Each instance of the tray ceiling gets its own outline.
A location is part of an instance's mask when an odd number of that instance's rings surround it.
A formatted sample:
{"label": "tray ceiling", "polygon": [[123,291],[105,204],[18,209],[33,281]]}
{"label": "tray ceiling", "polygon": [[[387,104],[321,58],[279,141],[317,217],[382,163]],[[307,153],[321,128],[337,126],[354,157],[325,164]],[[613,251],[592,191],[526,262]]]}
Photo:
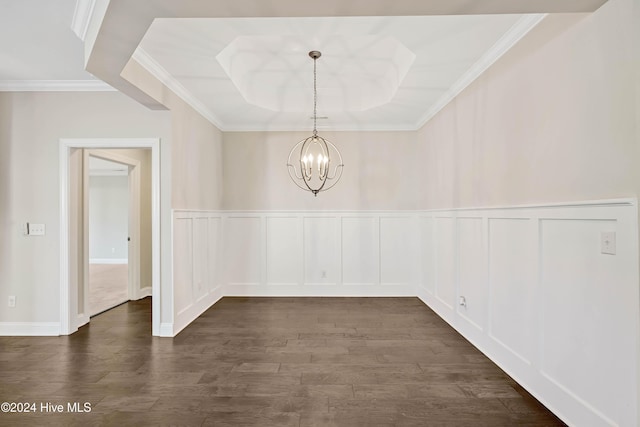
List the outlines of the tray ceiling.
{"label": "tray ceiling", "polygon": [[155,19],[142,40],[134,58],[180,94],[223,130],[233,131],[254,130],[296,130],[309,128],[313,107],[313,61],[307,56],[310,50],[322,50],[322,56],[318,61],[318,115],[326,118],[319,123],[320,128],[339,130],[415,130],[450,100],[456,89],[466,86],[537,23],[544,15],[489,15],[388,17],[261,18],[189,18]]}

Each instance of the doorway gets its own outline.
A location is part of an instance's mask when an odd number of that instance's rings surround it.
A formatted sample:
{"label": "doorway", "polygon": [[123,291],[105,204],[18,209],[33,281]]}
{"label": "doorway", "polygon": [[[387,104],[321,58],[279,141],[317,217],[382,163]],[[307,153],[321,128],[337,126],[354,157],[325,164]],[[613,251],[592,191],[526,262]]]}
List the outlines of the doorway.
{"label": "doorway", "polygon": [[[136,296],[130,295],[129,278],[129,257],[130,229],[139,227],[143,220],[137,221],[132,216],[141,209],[136,209],[145,198],[140,189],[133,186],[141,181],[129,178],[139,172],[135,168],[141,167],[139,161],[126,155],[129,154],[140,154],[144,157],[145,153],[139,150],[127,154],[130,149],[115,153],[111,150],[85,150],[88,160],[88,173],[85,185],[88,189],[88,199],[84,203],[88,219],[88,248],[89,254],[88,275],[88,316],[92,317],[128,301]],[[145,242],[141,240],[141,247],[146,247]]]}
{"label": "doorway", "polygon": [[[127,299],[138,299],[152,295],[152,335],[160,335],[160,290],[159,271],[160,223],[159,204],[160,180],[159,139],[62,139],[60,147],[60,187],[61,201],[60,228],[61,232],[60,247],[60,292],[61,334],[65,335],[73,333],[81,326],[89,322],[92,312],[90,301],[89,277],[91,261],[90,248],[90,179],[89,174],[91,158],[114,162],[126,168],[128,193],[128,225],[126,233],[127,285]],[[141,160],[136,156],[127,156],[127,150],[146,153],[149,161],[147,166],[150,170],[146,185],[141,177]],[[146,193],[140,188],[146,186],[148,201],[147,222],[141,227],[141,196]],[[112,246],[106,249],[117,253],[117,248]]]}

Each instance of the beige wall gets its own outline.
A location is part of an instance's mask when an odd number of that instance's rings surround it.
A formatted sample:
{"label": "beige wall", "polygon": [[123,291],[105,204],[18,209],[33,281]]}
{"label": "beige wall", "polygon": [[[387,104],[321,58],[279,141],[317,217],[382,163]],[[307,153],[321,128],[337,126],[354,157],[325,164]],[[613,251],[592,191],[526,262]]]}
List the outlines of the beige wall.
{"label": "beige wall", "polygon": [[221,208],[223,188],[222,171],[222,134],[218,128],[211,123],[160,82],[136,62],[132,60],[127,65],[122,74],[129,81],[140,88],[171,111],[172,129],[171,170],[172,196],[171,208],[178,209],[216,210]]}
{"label": "beige wall", "polygon": [[[11,139],[13,114],[11,97],[6,94],[0,94],[0,302],[5,302],[7,297],[14,288],[14,286],[10,286],[10,282],[14,276],[13,266],[15,262],[12,247],[12,240],[18,233],[12,225],[14,221],[12,217],[9,213],[9,206],[10,200],[14,197],[13,192],[17,190],[17,185],[12,185],[11,166],[12,150],[9,142]],[[5,304],[0,304],[1,309],[0,313],[5,311]]]}
{"label": "beige wall", "polygon": [[314,197],[312,193],[301,190],[290,180],[286,165],[289,152],[296,143],[311,134],[311,128],[309,132],[230,132],[224,134],[223,152],[224,166],[224,208],[232,210],[330,210],[415,209],[417,205],[416,191],[419,187],[416,171],[413,166],[415,150],[415,132],[324,132],[320,130],[319,134],[334,143],[341,152],[345,166],[343,176],[335,187]]}
{"label": "beige wall", "polygon": [[637,102],[638,66],[640,51],[637,34],[637,0],[611,0],[591,15],[551,15],[418,132],[419,158],[424,163],[420,208],[471,207],[601,199],[637,196],[640,180]]}
{"label": "beige wall", "polygon": [[[21,93],[0,93],[0,225],[0,300],[6,303],[0,311],[0,321],[13,322],[58,322],[59,316],[59,138],[161,138],[161,145],[169,144],[171,135],[169,114],[165,112],[151,111],[117,92],[74,93],[56,92],[43,93],[25,92]],[[47,234],[43,237],[26,237],[22,235],[21,224],[26,221],[46,223]],[[17,295],[17,306],[12,309],[6,308],[7,295]]]}
{"label": "beige wall", "polygon": [[179,209],[217,210],[221,208],[223,188],[222,167],[222,134],[216,127],[180,99],[170,102],[172,117],[172,138],[174,142],[172,152],[172,208]]}
{"label": "beige wall", "polygon": [[340,148],[345,160],[344,178],[335,188],[315,198],[289,182],[285,164],[289,149],[308,133],[292,132],[225,132],[223,146],[224,170],[224,209],[419,209],[496,206],[618,198],[636,196],[640,187],[640,133],[640,77],[640,0],[611,0],[593,14],[552,14],[421,129],[416,132],[344,132],[323,134]]}

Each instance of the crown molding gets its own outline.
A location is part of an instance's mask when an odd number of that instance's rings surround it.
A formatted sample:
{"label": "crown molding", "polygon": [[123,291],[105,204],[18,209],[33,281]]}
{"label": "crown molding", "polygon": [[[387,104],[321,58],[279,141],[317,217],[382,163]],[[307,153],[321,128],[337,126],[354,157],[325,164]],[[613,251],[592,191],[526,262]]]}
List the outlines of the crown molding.
{"label": "crown molding", "polygon": [[462,77],[455,82],[427,111],[416,124],[415,130],[419,129],[423,126],[474,81],[499,59],[530,31],[538,25],[548,14],[531,14],[522,17],[475,63],[474,63]]}
{"label": "crown molding", "polygon": [[[336,125],[318,126],[318,133],[327,132],[396,132],[415,131],[413,124],[406,124],[390,125],[386,126],[377,124],[360,126],[356,125],[342,126]],[[225,127],[224,132],[306,132],[311,133],[312,125],[307,126],[293,125],[289,126],[285,125],[268,126],[270,125],[258,126],[246,125],[248,126],[230,125]]]}
{"label": "crown molding", "polygon": [[163,67],[145,51],[138,46],[132,57],[135,60],[145,69],[196,111],[208,120],[220,130],[225,132],[226,128],[222,125],[222,121],[209,109],[180,83]]}
{"label": "crown molding", "polygon": [[114,91],[116,90],[104,82],[97,80],[0,80],[0,92],[23,92],[40,91],[44,92],[53,91]]}
{"label": "crown molding", "polygon": [[71,24],[71,28],[76,35],[84,42],[86,35],[92,14],[95,8],[96,0],[77,0]]}

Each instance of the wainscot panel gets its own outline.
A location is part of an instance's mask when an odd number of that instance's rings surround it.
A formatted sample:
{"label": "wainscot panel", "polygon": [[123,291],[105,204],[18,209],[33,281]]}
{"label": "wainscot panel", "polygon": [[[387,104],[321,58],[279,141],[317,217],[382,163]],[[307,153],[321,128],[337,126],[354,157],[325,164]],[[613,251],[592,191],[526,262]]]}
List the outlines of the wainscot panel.
{"label": "wainscot panel", "polygon": [[418,296],[470,341],[568,424],[582,426],[611,425],[640,426],[638,415],[638,383],[640,323],[639,304],[637,203],[634,199],[619,200],[550,205],[425,212],[421,214],[422,282],[417,287]]}

